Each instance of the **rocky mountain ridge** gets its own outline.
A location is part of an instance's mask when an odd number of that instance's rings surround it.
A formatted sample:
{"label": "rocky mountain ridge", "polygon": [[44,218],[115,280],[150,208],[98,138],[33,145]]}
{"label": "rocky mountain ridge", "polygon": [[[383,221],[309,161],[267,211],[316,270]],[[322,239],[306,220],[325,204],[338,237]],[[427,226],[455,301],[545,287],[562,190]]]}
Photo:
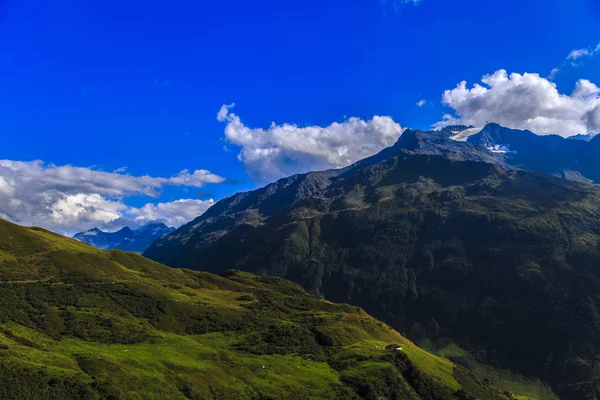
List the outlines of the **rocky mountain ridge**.
{"label": "rocky mountain ridge", "polygon": [[114,232],[105,232],[97,228],[75,234],[73,238],[82,242],[90,244],[100,249],[104,250],[119,249],[124,251],[128,251],[141,253],[147,249],[156,239],[175,230],[173,227],[168,227],[163,223],[151,223],[134,230],[128,227],[124,227],[118,231]]}

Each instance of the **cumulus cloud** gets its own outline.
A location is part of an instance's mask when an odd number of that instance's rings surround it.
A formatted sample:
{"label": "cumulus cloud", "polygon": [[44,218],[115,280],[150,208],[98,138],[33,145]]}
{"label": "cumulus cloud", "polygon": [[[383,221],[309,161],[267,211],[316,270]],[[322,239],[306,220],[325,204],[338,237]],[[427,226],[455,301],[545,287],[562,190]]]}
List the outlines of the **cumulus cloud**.
{"label": "cumulus cloud", "polygon": [[106,172],[85,167],[47,165],[38,160],[29,162],[6,160],[0,160],[0,175],[10,184],[19,186],[23,183],[27,183],[26,187],[37,192],[43,192],[53,189],[65,192],[88,193],[101,193],[111,196],[117,196],[131,194],[145,194],[151,196],[156,196],[159,189],[166,185],[182,185],[196,187],[201,187],[208,183],[223,183],[225,179],[206,170],[197,170],[191,173],[187,170],[183,170],[176,175],[169,178],[145,176],[135,176],[124,174],[120,172]]}
{"label": "cumulus cloud", "polygon": [[[127,206],[122,200],[126,197],[139,195],[157,197],[164,186],[201,187],[209,183],[224,183],[225,179],[206,170],[197,170],[192,172],[184,170],[171,177],[132,176],[119,172],[106,172],[84,167],[47,165],[40,161],[27,162],[7,160],[0,160],[0,213],[2,217],[24,225],[39,225],[63,233],[70,233],[95,227],[105,227],[114,225],[115,221],[123,221],[127,219],[151,220],[151,215],[155,215],[157,219],[177,223],[188,217],[189,213],[183,212],[180,207],[155,205],[151,207],[138,209]],[[199,203],[190,199],[187,203],[195,213],[198,209],[198,204],[207,205],[212,200]],[[167,211],[180,212],[181,214],[168,216]]]}
{"label": "cumulus cloud", "polygon": [[[119,200],[114,200],[108,199],[98,194],[89,194],[80,193],[68,195],[60,196],[55,199],[54,203],[48,204],[50,215],[45,215],[44,209],[37,215],[29,215],[25,216],[19,215],[19,211],[28,208],[33,209],[32,204],[28,204],[20,200],[16,207],[12,207],[12,211],[17,210],[12,214],[18,216],[18,222],[22,222],[24,216],[28,224],[44,225],[51,228],[67,231],[70,229],[84,228],[88,226],[102,226],[122,217],[123,213],[129,208]],[[34,217],[28,221],[27,217]]]}
{"label": "cumulus cloud", "polygon": [[11,185],[8,182],[4,177],[0,176],[0,195],[8,196],[12,196],[15,192],[15,188]]}
{"label": "cumulus cloud", "polygon": [[239,117],[230,111],[233,105],[223,105],[216,118],[226,123],[225,138],[228,143],[242,148],[237,157],[245,166],[250,176],[258,182],[266,182],[297,173],[324,169],[344,167],[394,144],[403,131],[402,127],[391,118],[386,116],[374,116],[369,122],[358,118],[350,118],[340,123],[335,122],[326,127],[314,126],[302,127],[287,123],[281,125],[271,124],[268,129],[250,128],[244,125]]}
{"label": "cumulus cloud", "polygon": [[171,202],[155,204],[147,204],[140,208],[133,208],[128,212],[134,216],[134,222],[139,225],[143,225],[150,222],[162,222],[169,226],[180,226],[188,222],[202,214],[216,202],[212,199],[205,200],[187,199],[182,199]]}
{"label": "cumulus cloud", "polygon": [[573,97],[583,99],[596,97],[600,92],[600,88],[593,83],[588,80],[583,79],[576,82],[576,87],[573,93]]}
{"label": "cumulus cloud", "polygon": [[454,109],[454,115],[447,114],[442,121],[433,126],[437,128],[455,124],[472,125],[480,127],[489,122],[495,122],[511,128],[530,130],[539,134],[558,134],[565,137],[578,134],[596,133],[600,131],[600,89],[593,83],[587,80],[578,81],[574,90],[570,95],[559,92],[555,84],[537,74],[531,73],[520,74],[516,73],[508,74],[504,69],[482,78],[482,84],[475,83],[472,88],[468,88],[466,81],[460,82],[456,88],[444,92],[442,100],[444,104]]}
{"label": "cumulus cloud", "polygon": [[426,105],[428,102],[425,100],[423,99],[419,101],[415,104],[419,107],[422,107]]}

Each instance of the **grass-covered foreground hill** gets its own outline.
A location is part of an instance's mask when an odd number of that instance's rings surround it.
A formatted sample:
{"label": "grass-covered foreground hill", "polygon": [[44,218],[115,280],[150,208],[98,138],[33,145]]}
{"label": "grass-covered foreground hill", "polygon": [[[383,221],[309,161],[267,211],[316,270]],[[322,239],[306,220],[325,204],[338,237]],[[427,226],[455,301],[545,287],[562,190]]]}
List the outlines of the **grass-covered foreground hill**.
{"label": "grass-covered foreground hill", "polygon": [[[136,255],[115,251],[104,252],[93,247],[40,229],[22,227],[0,220],[0,399],[353,399],[506,399],[511,398],[465,369],[422,350],[357,307],[331,303],[309,295],[297,285],[279,278],[260,278],[247,273],[229,272],[221,276],[184,270],[174,270]],[[390,345],[400,345],[402,350],[385,348]]]}

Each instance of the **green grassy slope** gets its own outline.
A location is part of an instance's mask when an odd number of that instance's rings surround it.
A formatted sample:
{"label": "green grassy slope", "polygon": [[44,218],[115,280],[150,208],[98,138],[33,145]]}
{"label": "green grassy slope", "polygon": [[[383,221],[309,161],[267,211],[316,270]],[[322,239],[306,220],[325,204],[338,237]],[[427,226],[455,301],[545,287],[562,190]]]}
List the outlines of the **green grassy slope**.
{"label": "green grassy slope", "polygon": [[[220,276],[184,270],[174,270],[136,255],[117,251],[104,252],[82,243],[36,228],[25,228],[0,220],[0,398],[5,399],[299,399],[420,399],[504,399],[508,397],[464,368],[422,350],[386,325],[372,318],[359,308],[325,301],[309,295],[296,284],[277,278],[260,277],[232,270]],[[389,344],[402,345],[402,351],[384,349]]]}

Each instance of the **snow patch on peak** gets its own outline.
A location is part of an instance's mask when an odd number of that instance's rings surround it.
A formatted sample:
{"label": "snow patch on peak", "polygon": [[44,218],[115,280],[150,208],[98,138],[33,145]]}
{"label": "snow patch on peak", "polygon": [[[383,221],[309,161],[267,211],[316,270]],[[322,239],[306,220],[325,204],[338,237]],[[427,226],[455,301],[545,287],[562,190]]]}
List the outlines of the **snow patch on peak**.
{"label": "snow patch on peak", "polygon": [[486,148],[488,150],[494,153],[509,154],[517,154],[517,152],[515,151],[511,151],[509,145],[499,144],[497,144]]}
{"label": "snow patch on peak", "polygon": [[452,135],[450,138],[451,140],[464,142],[467,141],[468,137],[478,133],[482,130],[479,128],[466,128],[468,129],[460,130],[455,130],[451,131]]}

